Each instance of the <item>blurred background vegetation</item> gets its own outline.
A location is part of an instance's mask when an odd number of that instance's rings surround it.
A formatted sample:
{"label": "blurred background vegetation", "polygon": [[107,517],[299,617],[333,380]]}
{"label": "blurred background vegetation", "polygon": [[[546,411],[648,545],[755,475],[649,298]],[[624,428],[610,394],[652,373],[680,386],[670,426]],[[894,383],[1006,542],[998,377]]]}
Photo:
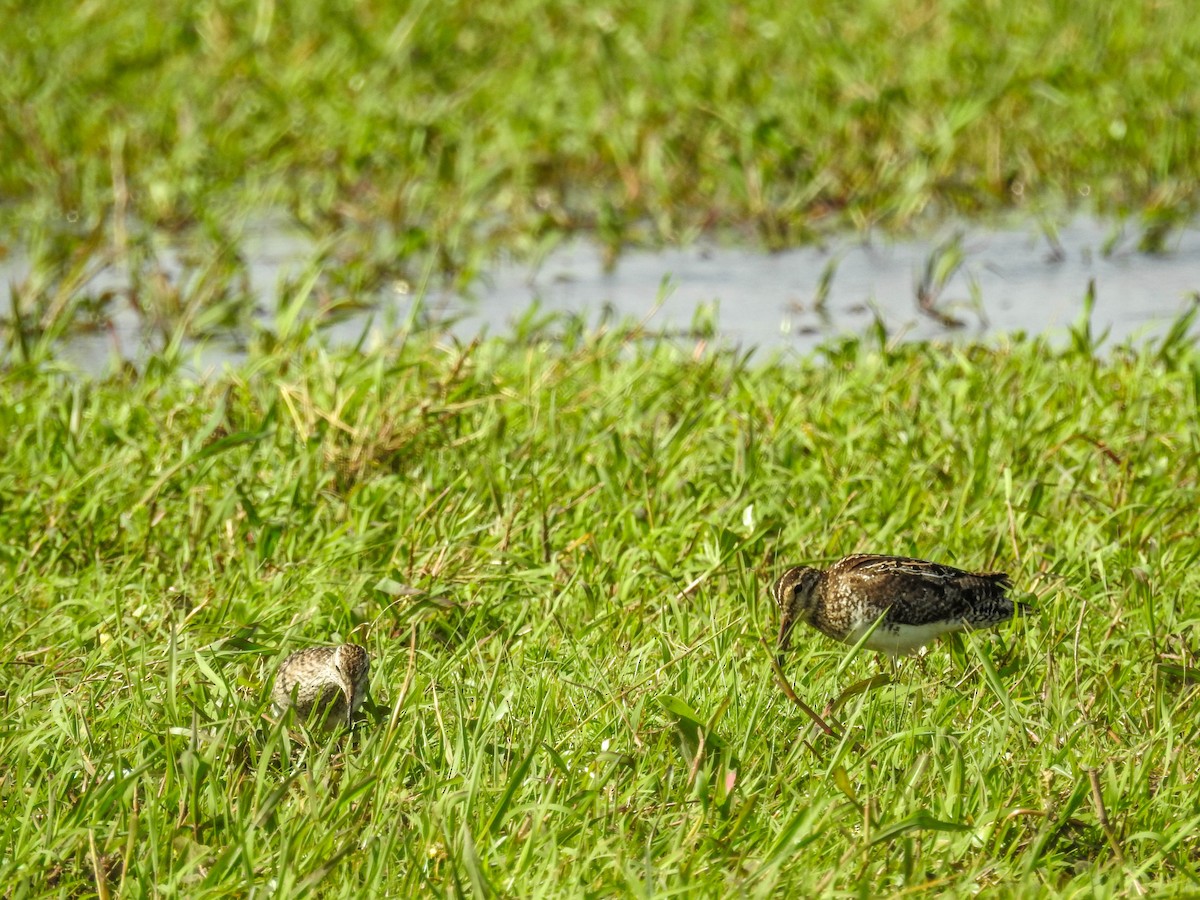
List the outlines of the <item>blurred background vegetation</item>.
{"label": "blurred background vegetation", "polygon": [[1192,215],[1200,170],[1200,20],[1189,3],[875,1],[862,3],[695,0],[668,3],[523,0],[496,4],[322,0],[84,2],[0,3],[0,186],[4,241],[28,241],[31,232],[98,237],[119,249],[142,229],[199,228],[217,238],[241,215],[283,211],[317,235],[344,234],[348,254],[395,260],[431,252],[451,272],[498,248],[527,255],[562,233],[586,228],[607,245],[685,240],[699,229],[727,229],[772,248],[804,241],[832,228],[906,228],[933,214],[980,214],[1015,206],[1037,214],[1083,202],[1102,213],[1135,214],[1168,228]]}

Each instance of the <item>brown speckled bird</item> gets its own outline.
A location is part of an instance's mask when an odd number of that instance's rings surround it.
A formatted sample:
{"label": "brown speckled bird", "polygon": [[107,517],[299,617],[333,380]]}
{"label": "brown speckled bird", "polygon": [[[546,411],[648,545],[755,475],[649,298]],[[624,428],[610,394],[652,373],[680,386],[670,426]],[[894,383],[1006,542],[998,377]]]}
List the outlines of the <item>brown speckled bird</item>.
{"label": "brown speckled bird", "polygon": [[281,714],[292,706],[298,716],[324,729],[343,723],[349,727],[357,710],[365,698],[368,689],[369,657],[365,648],[355,644],[344,644],[336,647],[312,647],[292,653],[281,663],[275,679],[272,697],[276,711]]}
{"label": "brown speckled bird", "polygon": [[919,559],[878,555],[853,555],[842,559],[823,571],[809,567],[789,567],[773,586],[772,593],[781,615],[777,650],[780,662],[789,646],[793,628],[798,621],[806,622],[833,639],[853,645],[879,621],[864,643],[867,648],[892,654],[909,654],[933,640],[951,632],[991,627],[1011,618],[1015,611],[1025,611],[1027,607],[1005,596],[1012,583],[1006,573],[974,573]]}

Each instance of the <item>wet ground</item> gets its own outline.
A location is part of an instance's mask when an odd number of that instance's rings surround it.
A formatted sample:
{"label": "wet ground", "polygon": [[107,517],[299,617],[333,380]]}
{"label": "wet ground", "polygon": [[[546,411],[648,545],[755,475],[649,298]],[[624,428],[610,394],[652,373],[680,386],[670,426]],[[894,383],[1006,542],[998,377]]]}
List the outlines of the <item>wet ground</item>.
{"label": "wet ground", "polygon": [[[1094,284],[1093,333],[1108,332],[1110,342],[1147,339],[1164,332],[1193,302],[1200,289],[1200,228],[1177,231],[1160,254],[1138,252],[1136,231],[1082,216],[1051,234],[1033,225],[1012,229],[946,228],[931,240],[899,242],[850,236],[826,245],[776,253],[706,243],[660,251],[627,250],[607,272],[600,249],[582,238],[563,244],[535,267],[500,261],[462,294],[437,294],[418,299],[403,287],[384,291],[374,309],[348,316],[324,330],[332,342],[355,341],[372,322],[403,321],[416,303],[461,339],[508,332],[536,304],[545,313],[566,312],[599,322],[604,315],[645,320],[648,330],[676,333],[715,327],[717,335],[740,346],[805,353],[836,336],[863,333],[878,320],[890,334],[905,339],[979,340],[1020,331],[1061,339],[1082,314],[1089,284]],[[269,323],[280,285],[300,277],[314,262],[315,250],[307,241],[276,225],[249,231],[241,247],[249,290]],[[66,339],[62,356],[87,371],[103,372],[117,356],[138,361],[155,345],[142,320],[128,305],[111,305],[112,327]],[[237,341],[208,343],[197,360],[201,370],[238,358]],[[129,280],[110,268],[95,274],[86,290],[122,292]],[[0,282],[17,283],[26,275],[20,255],[0,264]],[[177,258],[165,264],[169,277],[184,279],[190,274]],[[0,314],[8,315],[9,297],[3,296]]]}

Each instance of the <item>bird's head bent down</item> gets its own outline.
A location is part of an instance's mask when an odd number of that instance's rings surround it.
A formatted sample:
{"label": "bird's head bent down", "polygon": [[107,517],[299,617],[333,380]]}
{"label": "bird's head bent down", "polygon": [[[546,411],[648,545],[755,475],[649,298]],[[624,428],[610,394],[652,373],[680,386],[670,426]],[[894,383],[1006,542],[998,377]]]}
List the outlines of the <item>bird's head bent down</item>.
{"label": "bird's head bent down", "polygon": [[789,649],[792,630],[797,622],[810,622],[816,608],[815,590],[822,573],[817,569],[805,566],[798,566],[787,569],[772,587],[772,594],[780,613],[780,627],[777,643],[777,660],[782,666],[783,654]]}
{"label": "bird's head bent down", "polygon": [[355,712],[364,698],[369,685],[369,656],[366,650],[357,644],[347,643],[336,648],[334,657],[336,669],[342,677],[347,700],[351,705],[351,712]]}

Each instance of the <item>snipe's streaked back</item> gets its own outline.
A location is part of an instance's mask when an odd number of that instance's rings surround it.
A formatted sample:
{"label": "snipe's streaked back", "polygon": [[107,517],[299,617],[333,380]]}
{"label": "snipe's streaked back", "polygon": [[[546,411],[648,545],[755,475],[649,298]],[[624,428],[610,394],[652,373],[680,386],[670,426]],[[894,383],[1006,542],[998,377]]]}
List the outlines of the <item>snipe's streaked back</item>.
{"label": "snipe's streaked back", "polygon": [[879,621],[863,646],[894,655],[913,653],[924,645],[950,632],[995,626],[1025,608],[1006,596],[1012,582],[1003,572],[977,573],[914,558],[864,554],[845,557],[824,571],[809,567],[789,567],[773,586],[772,593],[781,615],[778,648],[780,659],[789,646],[794,625],[802,620],[835,640],[853,645]]}

